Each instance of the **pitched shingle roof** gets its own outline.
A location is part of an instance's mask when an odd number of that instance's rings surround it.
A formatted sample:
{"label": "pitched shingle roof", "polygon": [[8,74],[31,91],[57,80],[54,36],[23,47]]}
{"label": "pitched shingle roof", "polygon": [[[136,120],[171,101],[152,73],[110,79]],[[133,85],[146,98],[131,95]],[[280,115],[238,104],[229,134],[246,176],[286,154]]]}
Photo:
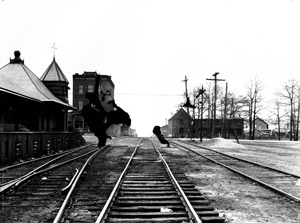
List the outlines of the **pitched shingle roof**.
{"label": "pitched shingle roof", "polygon": [[2,91],[23,97],[33,100],[41,102],[52,102],[60,104],[69,108],[70,109],[75,109],[70,105],[63,102],[54,96],[49,90],[33,72],[29,68],[24,65],[24,61],[22,60],[15,54],[16,58],[10,61],[11,62],[0,69],[0,91]]}
{"label": "pitched shingle roof", "polygon": [[60,68],[55,59],[55,57],[54,57],[52,62],[46,70],[40,79],[43,81],[57,81],[69,83],[67,79]]}

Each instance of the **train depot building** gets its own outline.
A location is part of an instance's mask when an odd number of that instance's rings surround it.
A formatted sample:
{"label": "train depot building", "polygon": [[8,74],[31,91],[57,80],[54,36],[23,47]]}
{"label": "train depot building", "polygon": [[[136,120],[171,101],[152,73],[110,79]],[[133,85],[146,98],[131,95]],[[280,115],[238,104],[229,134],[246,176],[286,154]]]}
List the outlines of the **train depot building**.
{"label": "train depot building", "polygon": [[20,51],[15,51],[15,58],[10,60],[8,64],[0,68],[0,141],[1,164],[8,164],[20,159],[27,159],[56,152],[56,151],[73,147],[83,143],[83,139],[79,134],[71,132],[67,132],[67,121],[68,111],[76,108],[68,104],[68,81],[54,59],[40,80],[24,63],[24,60],[20,59]]}

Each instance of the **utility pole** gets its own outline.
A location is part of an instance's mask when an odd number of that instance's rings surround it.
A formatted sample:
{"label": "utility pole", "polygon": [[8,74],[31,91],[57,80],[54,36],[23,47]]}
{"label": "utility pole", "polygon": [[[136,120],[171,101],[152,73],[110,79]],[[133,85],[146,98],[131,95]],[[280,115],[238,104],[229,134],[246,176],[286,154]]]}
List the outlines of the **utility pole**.
{"label": "utility pole", "polygon": [[226,137],[226,131],[228,130],[227,126],[228,128],[227,123],[227,104],[228,88],[228,82],[226,82],[225,98],[224,103],[224,115],[223,120],[222,133],[223,137],[225,135]]}
{"label": "utility pole", "polygon": [[[187,104],[189,99],[188,98],[187,82],[188,80],[186,76],[185,75],[185,79],[181,81],[184,82],[185,82],[185,94],[187,102],[185,103]],[[187,105],[187,112],[189,115],[189,108]]]}
{"label": "utility pole", "polygon": [[[195,106],[190,103],[190,100],[188,96],[187,86],[187,82],[188,80],[186,76],[185,75],[185,79],[182,81],[185,82],[185,89],[186,103],[181,107],[185,107],[187,108],[187,112],[190,118],[189,108],[195,109]],[[192,136],[192,123],[189,123],[189,128],[191,138]],[[192,117],[192,121],[193,123],[193,119]]]}
{"label": "utility pole", "polygon": [[203,84],[200,90],[199,88],[199,92],[196,97],[197,99],[201,94],[201,113],[200,128],[200,142],[202,142],[203,134],[203,105],[204,107],[203,102],[203,96],[206,90],[203,88]]}
{"label": "utility pole", "polygon": [[214,76],[214,78],[212,79],[207,78],[206,80],[210,80],[215,82],[215,85],[214,89],[215,87],[214,104],[214,110],[212,130],[212,138],[214,137],[215,131],[215,127],[216,113],[216,109],[217,93],[217,81],[226,81],[223,79],[217,79],[217,75],[219,74],[217,71],[216,73],[211,76]]}

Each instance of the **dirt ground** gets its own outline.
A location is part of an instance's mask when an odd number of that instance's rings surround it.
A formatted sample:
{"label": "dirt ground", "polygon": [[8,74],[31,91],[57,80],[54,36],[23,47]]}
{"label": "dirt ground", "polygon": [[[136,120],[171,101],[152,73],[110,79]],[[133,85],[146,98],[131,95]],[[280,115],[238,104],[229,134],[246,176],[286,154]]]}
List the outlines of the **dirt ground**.
{"label": "dirt ground", "polygon": [[[210,162],[202,158],[195,157],[188,154],[173,147],[169,148],[162,146],[161,147],[167,156],[168,162],[178,163],[189,178],[206,197],[220,214],[226,218],[226,223],[263,223],[267,222],[290,223],[300,223],[300,204],[294,202],[256,184],[249,180],[243,178],[232,172]],[[292,142],[275,143],[265,142],[249,143],[242,141],[240,145],[227,141],[212,140],[203,142],[202,145],[231,154],[245,158],[251,158],[252,160],[294,172],[299,174],[300,164],[300,144]]]}
{"label": "dirt ground", "polygon": [[[208,161],[204,159],[187,153],[173,147],[167,148],[166,145],[162,145],[154,138],[156,143],[161,149],[167,161],[177,164],[182,170],[196,186],[201,193],[211,202],[211,204],[220,215],[226,218],[226,223],[300,223],[300,204],[283,197],[232,172]],[[298,174],[300,174],[300,142],[290,142],[284,141],[280,142],[274,141],[269,142],[265,141],[242,141],[238,144],[230,140],[218,139],[204,140],[201,145],[243,158],[247,158],[251,160],[275,167]],[[130,139],[117,139],[110,141],[116,145],[129,144],[133,144]]]}
{"label": "dirt ground", "polygon": [[[188,177],[195,185],[200,192],[210,201],[212,206],[226,219],[226,223],[300,223],[300,204],[296,203],[254,183],[234,173],[200,157],[186,153],[174,147],[169,148],[155,140],[156,144],[160,147],[163,154],[167,161],[177,165]],[[231,141],[222,139],[204,140],[201,145],[230,154],[244,158],[248,158],[254,161],[275,167],[298,174],[300,174],[300,142],[294,142],[240,141],[241,144],[237,144]],[[120,138],[107,141],[120,146],[125,145],[134,147],[138,140],[127,138]],[[104,180],[108,179],[106,183],[112,183],[110,178],[116,169],[110,171],[106,168],[103,168],[108,171],[101,173]],[[114,155],[124,159],[124,151],[119,151]],[[95,137],[91,136],[87,136],[88,142],[96,142]],[[103,198],[107,197],[110,194],[107,192]],[[106,161],[110,162],[113,160],[109,159]],[[93,218],[93,212],[90,217]],[[115,175],[114,179],[118,179]]]}

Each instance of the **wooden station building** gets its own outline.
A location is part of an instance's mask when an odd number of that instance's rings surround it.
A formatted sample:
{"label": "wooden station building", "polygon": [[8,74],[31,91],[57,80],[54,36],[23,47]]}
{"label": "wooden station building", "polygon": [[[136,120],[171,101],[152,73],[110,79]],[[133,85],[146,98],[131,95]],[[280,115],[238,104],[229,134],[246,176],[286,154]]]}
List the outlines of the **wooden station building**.
{"label": "wooden station building", "polygon": [[55,152],[55,150],[66,149],[75,146],[79,143],[83,143],[83,138],[74,133],[67,132],[67,120],[68,110],[74,110],[75,108],[68,104],[68,81],[54,59],[40,80],[24,63],[20,56],[20,51],[14,51],[15,58],[10,60],[8,64],[0,68],[0,143],[1,164],[10,163],[19,159],[25,159],[47,153]]}

